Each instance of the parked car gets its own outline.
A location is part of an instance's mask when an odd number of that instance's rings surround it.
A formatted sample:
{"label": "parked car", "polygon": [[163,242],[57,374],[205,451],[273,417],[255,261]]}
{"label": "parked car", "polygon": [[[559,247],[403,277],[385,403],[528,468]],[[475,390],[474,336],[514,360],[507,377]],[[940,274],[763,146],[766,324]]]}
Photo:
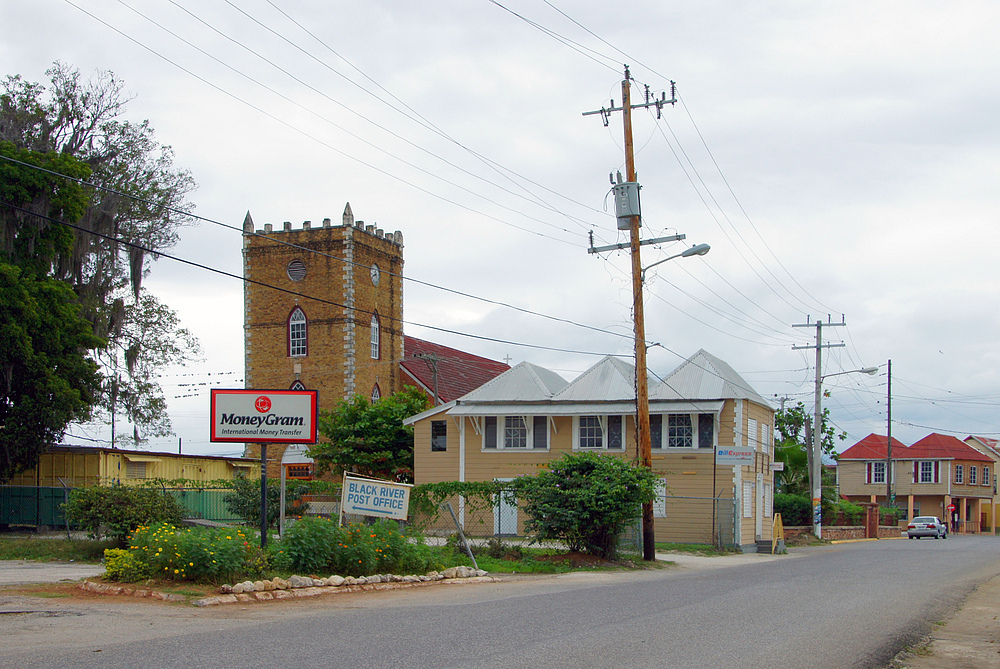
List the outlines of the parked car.
{"label": "parked car", "polygon": [[947,526],[939,518],[930,516],[915,517],[908,525],[907,532],[909,539],[918,538],[927,536],[937,538],[947,539]]}

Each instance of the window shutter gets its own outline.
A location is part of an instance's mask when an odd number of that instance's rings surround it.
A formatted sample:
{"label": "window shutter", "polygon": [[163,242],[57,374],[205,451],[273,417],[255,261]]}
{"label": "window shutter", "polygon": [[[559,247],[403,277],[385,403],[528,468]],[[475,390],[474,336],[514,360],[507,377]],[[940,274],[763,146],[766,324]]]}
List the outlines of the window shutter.
{"label": "window shutter", "polygon": [[485,417],[484,434],[484,449],[497,449],[497,419],[495,416]]}
{"label": "window shutter", "polygon": [[919,461],[914,461],[913,478],[913,483],[919,483]]}
{"label": "window shutter", "polygon": [[934,463],[933,477],[934,483],[939,483],[939,468],[940,462],[936,461]]}
{"label": "window shutter", "polygon": [[872,473],[873,463],[869,462],[866,465],[866,484],[872,484]]}
{"label": "window shutter", "polygon": [[546,449],[548,446],[548,418],[545,416],[533,416],[533,448],[538,449]]}

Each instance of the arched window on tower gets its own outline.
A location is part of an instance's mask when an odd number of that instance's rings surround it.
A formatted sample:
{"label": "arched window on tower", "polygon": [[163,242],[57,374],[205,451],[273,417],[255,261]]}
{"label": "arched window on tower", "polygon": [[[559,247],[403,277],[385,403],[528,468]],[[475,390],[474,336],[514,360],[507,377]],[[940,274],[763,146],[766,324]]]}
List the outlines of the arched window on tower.
{"label": "arched window on tower", "polygon": [[371,403],[373,404],[379,401],[381,397],[381,392],[378,384],[376,383],[373,388],[370,398]]}
{"label": "arched window on tower", "polygon": [[289,356],[294,357],[306,356],[308,351],[307,346],[307,320],[305,315],[300,307],[295,307],[288,318],[288,346]]}
{"label": "arched window on tower", "polygon": [[371,358],[375,360],[380,359],[380,326],[378,314],[376,313],[372,315],[370,329],[371,351]]}

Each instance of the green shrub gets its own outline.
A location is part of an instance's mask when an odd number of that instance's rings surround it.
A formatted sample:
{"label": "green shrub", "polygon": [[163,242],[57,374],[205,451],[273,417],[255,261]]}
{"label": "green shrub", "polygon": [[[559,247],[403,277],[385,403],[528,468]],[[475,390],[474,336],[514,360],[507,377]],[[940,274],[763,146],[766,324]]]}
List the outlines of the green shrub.
{"label": "green shrub", "polygon": [[803,526],[812,525],[812,507],[810,499],[802,495],[784,494],[775,494],[773,502],[773,512],[781,514],[783,526]]}
{"label": "green shrub", "polygon": [[605,559],[613,559],[617,553],[618,538],[628,524],[640,517],[642,504],[653,499],[657,477],[652,471],[615,456],[582,453],[567,455],[550,465],[549,471],[515,479],[510,492],[520,500],[528,517],[525,527],[539,540],[557,540],[565,542],[571,550],[584,551]]}
{"label": "green shrub", "polygon": [[169,580],[179,580],[213,582],[235,581],[264,574],[270,566],[267,554],[255,544],[251,544],[248,537],[241,530],[232,528],[178,528],[168,522],[149,526],[141,526],[129,538],[129,551],[148,571],[153,577]]}
{"label": "green shrub", "polygon": [[68,521],[75,526],[87,530],[92,538],[99,539],[102,534],[124,546],[128,536],[137,526],[160,522],[179,523],[183,513],[182,506],[171,496],[163,493],[160,489],[154,488],[114,485],[75,489],[71,491],[68,502],[63,505]]}
{"label": "green shrub", "polygon": [[[260,527],[260,517],[261,487],[260,480],[236,479],[231,484],[232,490],[224,499],[225,505],[230,512],[243,519],[246,524],[253,527]],[[308,509],[308,503],[301,501],[302,495],[307,493],[309,488],[307,483],[299,481],[286,481],[286,515],[303,515]],[[280,491],[280,482],[268,479],[267,508],[268,527],[276,527],[279,519]]]}
{"label": "green shrub", "polygon": [[355,524],[339,527],[335,522],[320,518],[307,517],[295,522],[286,532],[279,545],[277,564],[287,570],[310,574],[329,573],[357,576],[379,573],[422,573],[437,567],[432,552],[418,538],[401,534],[395,521],[380,520],[370,525]]}
{"label": "green shrub", "polygon": [[151,575],[148,565],[144,564],[132,551],[124,549],[105,549],[104,558],[106,568],[104,577],[110,580],[130,583],[148,579]]}

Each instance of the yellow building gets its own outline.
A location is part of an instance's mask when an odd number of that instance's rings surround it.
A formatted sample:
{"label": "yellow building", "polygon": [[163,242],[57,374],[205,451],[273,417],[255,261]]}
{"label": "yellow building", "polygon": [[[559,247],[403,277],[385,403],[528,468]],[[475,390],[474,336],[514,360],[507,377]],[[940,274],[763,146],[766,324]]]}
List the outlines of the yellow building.
{"label": "yellow building", "polygon": [[[726,363],[701,350],[650,390],[652,465],[663,481],[654,505],[655,533],[657,541],[734,544],[748,551],[756,550],[756,541],[770,541],[773,498],[773,408]],[[457,400],[405,420],[415,428],[415,483],[504,480],[531,473],[570,452],[595,452],[636,460],[634,366],[607,356],[570,384],[552,371],[524,362]],[[515,506],[499,503],[490,518],[464,519],[466,530],[489,534],[523,534],[524,519]],[[751,465],[718,465],[716,452],[732,448],[752,451]]]}
{"label": "yellow building", "polygon": [[260,477],[259,463],[251,459],[215,456],[188,455],[184,454],[56,445],[40,455],[37,467],[14,476],[8,485],[15,486],[67,487],[72,488],[115,483],[135,485],[151,479],[172,480],[183,479],[199,482],[233,479],[239,477]]}
{"label": "yellow building", "polygon": [[[292,389],[318,389],[320,410],[331,410],[339,401],[359,393],[376,399],[402,390],[398,365],[403,357],[402,306],[403,239],[400,231],[389,233],[355,219],[348,203],[339,226],[327,219],[314,228],[309,220],[296,230],[287,221],[279,231],[269,224],[257,231],[248,212],[244,222],[245,386],[259,390]],[[278,476],[286,444],[268,444],[268,476]],[[259,458],[260,445],[248,443],[245,456]]]}

